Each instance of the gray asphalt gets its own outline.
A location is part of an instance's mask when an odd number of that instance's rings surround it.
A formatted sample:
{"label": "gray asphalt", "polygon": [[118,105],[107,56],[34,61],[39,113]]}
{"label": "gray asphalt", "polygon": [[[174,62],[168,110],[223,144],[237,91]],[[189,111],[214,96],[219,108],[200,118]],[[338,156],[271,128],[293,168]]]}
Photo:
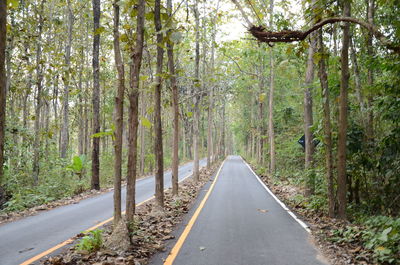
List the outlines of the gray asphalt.
{"label": "gray asphalt", "polygon": [[[2,225],[0,225],[0,265],[10,265],[19,264],[45,251],[106,219],[112,217],[113,213],[113,192],[109,192],[104,194],[83,200],[78,203],[64,206],[13,222]],[[136,202],[139,203],[146,200],[154,195],[154,175],[137,181],[136,188]],[[183,178],[192,172],[193,163],[189,162],[179,167],[179,179]],[[166,188],[171,187],[171,172],[167,171],[164,175]],[[125,190],[124,188],[122,201],[123,211],[125,208]],[[206,159],[200,160],[200,166],[206,166]]]}
{"label": "gray asphalt", "polygon": [[230,156],[225,163],[212,192],[176,258],[173,265],[261,265],[265,264],[272,265],[315,265],[328,264],[320,256],[318,251],[311,242],[309,234],[285,211],[263,187],[249,169],[241,158],[237,156]]}

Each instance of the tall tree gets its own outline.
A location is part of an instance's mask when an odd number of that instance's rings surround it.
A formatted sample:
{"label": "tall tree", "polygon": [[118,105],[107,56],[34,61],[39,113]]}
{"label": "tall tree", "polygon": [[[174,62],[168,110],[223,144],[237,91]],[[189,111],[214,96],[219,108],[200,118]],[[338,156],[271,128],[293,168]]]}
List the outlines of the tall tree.
{"label": "tall tree", "polygon": [[[274,102],[275,77],[274,64],[274,54],[273,49],[274,48],[270,47],[270,83],[269,104],[269,108],[268,129],[269,135],[270,157],[270,174],[274,174],[275,172],[276,163],[275,154],[275,139],[273,115],[274,114],[273,110]],[[270,26],[271,30],[273,28],[274,2],[273,0],[270,0]]]}
{"label": "tall tree", "polygon": [[122,155],[123,133],[123,107],[125,87],[125,73],[124,66],[121,54],[120,45],[119,25],[120,23],[120,13],[119,0],[114,0],[113,5],[114,15],[113,39],[115,63],[117,71],[118,78],[117,83],[117,89],[115,98],[114,113],[115,134],[114,149],[115,160],[114,161],[114,223],[117,224],[121,218],[121,186],[122,164]]}
{"label": "tall tree", "polygon": [[129,113],[128,158],[127,173],[126,218],[128,223],[132,223],[134,221],[135,205],[135,189],[137,169],[137,157],[138,115],[139,81],[143,53],[144,39],[144,32],[145,10],[146,0],[139,0],[137,5],[135,46],[131,48],[130,76],[129,107]]}
{"label": "tall tree", "polygon": [[155,177],[155,194],[156,202],[158,207],[163,208],[164,206],[164,180],[163,149],[162,131],[161,110],[161,99],[162,79],[163,57],[164,51],[162,41],[163,43],[163,37],[161,21],[161,0],[155,0],[154,17],[155,28],[156,32],[157,44],[157,53],[156,74],[156,78],[154,98],[154,124],[155,136],[154,147],[156,168]]}
{"label": "tall tree", "polygon": [[69,92],[70,76],[71,68],[70,70],[71,58],[72,36],[74,18],[70,0],[67,0],[67,16],[68,20],[67,24],[68,26],[68,34],[67,43],[65,47],[65,66],[66,68],[64,72],[64,86],[63,109],[63,118],[61,126],[60,141],[60,158],[66,158],[69,141]]}
{"label": "tall tree", "polygon": [[322,29],[318,30],[318,37],[319,53],[321,57],[318,63],[318,73],[320,81],[322,93],[323,109],[324,137],[325,157],[327,186],[328,200],[328,215],[333,218],[335,214],[335,196],[334,192],[333,159],[332,129],[331,122],[330,111],[329,94],[329,90],[327,72],[325,60],[325,56]]}
{"label": "tall tree", "polygon": [[0,1],[0,107],[1,105],[0,112],[0,206],[2,206],[5,193],[3,188],[4,174],[3,168],[4,160],[4,150],[5,128],[6,102],[6,91],[7,81],[5,65],[6,48],[7,32],[6,26],[7,24],[7,1],[3,0],[4,1]]}
{"label": "tall tree", "polygon": [[[93,72],[93,92],[92,96],[93,114],[93,135],[94,135],[100,132],[100,76],[99,61],[100,39],[100,0],[92,0],[93,8],[94,33],[93,44],[93,56],[92,60]],[[92,156],[92,171],[91,188],[98,190],[100,189],[100,161],[99,157],[100,151],[100,137],[93,137]]]}
{"label": "tall tree", "polygon": [[[171,39],[172,29],[169,29],[167,33],[170,39],[167,43],[168,66],[170,74],[170,80],[172,92],[172,97],[173,119],[173,127],[172,160],[172,194],[177,197],[178,193],[178,178],[179,156],[179,94],[175,70],[174,53],[174,43]],[[167,5],[169,20],[172,20],[172,0],[167,0]]]}
{"label": "tall tree", "polygon": [[34,136],[34,141],[33,170],[33,174],[34,184],[37,185],[38,183],[39,174],[40,152],[40,138],[41,140],[40,131],[40,118],[42,102],[42,83],[43,79],[42,60],[42,38],[44,18],[43,19],[44,5],[45,1],[42,1],[40,6],[39,15],[37,42],[36,51],[36,84],[37,88],[36,93],[35,119],[34,126],[35,138]]}
{"label": "tall tree", "polygon": [[195,34],[196,38],[195,43],[196,41],[195,48],[195,74],[193,91],[194,93],[193,101],[194,105],[193,120],[193,154],[194,158],[193,169],[193,176],[196,182],[199,180],[199,131],[200,115],[200,111],[199,107],[200,101],[199,88],[201,87],[200,82],[199,76],[200,58],[200,23],[198,7],[198,0],[195,0],[194,8],[195,22]]}
{"label": "tall tree", "polygon": [[[343,28],[342,46],[341,55],[341,74],[340,93],[339,100],[338,143],[338,160],[337,164],[338,180],[337,186],[338,206],[338,217],[342,219],[346,219],[346,211],[347,199],[346,197],[347,189],[346,182],[347,184],[346,163],[346,150],[347,130],[348,122],[347,118],[348,110],[348,95],[349,75],[350,77],[349,69],[348,54],[350,38],[350,27],[349,23],[344,23]],[[343,3],[343,17],[350,17],[350,0],[345,0]]]}
{"label": "tall tree", "polygon": [[[304,125],[305,147],[305,170],[311,168],[313,160],[314,147],[313,140],[313,135],[311,131],[311,128],[313,124],[313,102],[312,95],[314,75],[314,56],[316,48],[316,41],[314,33],[310,35],[310,44],[308,50],[308,55],[307,60],[305,81],[304,100]],[[312,174],[308,174],[306,194],[310,195],[314,193],[314,178]],[[316,1],[312,1],[310,9],[314,12]]]}

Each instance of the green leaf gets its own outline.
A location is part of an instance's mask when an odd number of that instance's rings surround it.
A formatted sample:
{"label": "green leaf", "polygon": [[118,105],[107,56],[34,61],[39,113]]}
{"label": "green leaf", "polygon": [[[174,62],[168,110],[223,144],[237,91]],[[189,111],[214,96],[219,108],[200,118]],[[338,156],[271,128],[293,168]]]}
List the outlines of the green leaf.
{"label": "green leaf", "polygon": [[19,4],[19,0],[7,0],[7,2],[8,8],[13,9],[14,9],[18,8]]}
{"label": "green leaf", "polygon": [[100,27],[96,29],[94,33],[94,35],[99,35],[105,31],[105,28],[104,27]]}
{"label": "green leaf", "polygon": [[141,117],[141,122],[142,126],[143,126],[149,129],[151,128],[152,124],[146,117]]}

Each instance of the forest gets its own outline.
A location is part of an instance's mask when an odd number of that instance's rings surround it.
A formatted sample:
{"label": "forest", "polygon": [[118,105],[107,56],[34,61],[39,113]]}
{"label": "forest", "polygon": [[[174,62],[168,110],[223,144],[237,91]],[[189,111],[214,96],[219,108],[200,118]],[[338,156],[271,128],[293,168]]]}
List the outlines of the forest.
{"label": "forest", "polygon": [[[0,0],[0,216],[21,212],[31,208],[98,190],[114,189],[114,225],[125,219],[128,226],[135,220],[136,180],[155,175],[154,205],[161,213],[165,207],[164,171],[171,170],[172,196],[180,196],[179,166],[193,160],[193,181],[199,181],[202,157],[206,159],[206,169],[210,170],[229,155],[241,155],[270,185],[296,187],[298,193],[289,200],[289,204],[344,226],[339,229],[333,229],[328,240],[343,243],[360,242],[374,264],[400,264],[400,2],[396,0],[274,0],[94,0],[90,1],[58,0]],[[126,212],[120,207],[126,185]]]}

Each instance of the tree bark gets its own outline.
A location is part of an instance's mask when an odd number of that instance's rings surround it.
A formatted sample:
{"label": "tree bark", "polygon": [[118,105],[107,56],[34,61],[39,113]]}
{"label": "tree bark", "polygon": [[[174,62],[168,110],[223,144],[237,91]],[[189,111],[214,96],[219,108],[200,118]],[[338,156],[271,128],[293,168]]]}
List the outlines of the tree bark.
{"label": "tree bark", "polygon": [[135,189],[137,169],[137,142],[138,120],[138,108],[139,86],[139,79],[142,60],[144,39],[144,22],[145,8],[146,0],[139,0],[137,7],[137,15],[135,47],[131,51],[130,78],[130,89],[129,100],[130,104],[129,109],[129,129],[128,152],[127,181],[126,210],[126,218],[128,223],[132,223],[134,221],[135,205]]}
{"label": "tree bark", "polygon": [[164,206],[164,195],[163,154],[162,126],[161,113],[161,100],[162,78],[163,57],[164,51],[162,47],[163,35],[161,31],[162,29],[160,13],[161,5],[161,0],[155,0],[154,18],[155,28],[157,35],[157,57],[156,74],[155,95],[154,116],[154,122],[155,138],[154,147],[156,167],[155,178],[155,195],[157,205],[161,210]]}
{"label": "tree bark", "polygon": [[[374,131],[373,124],[374,116],[372,108],[373,97],[370,94],[367,99],[368,114],[366,122],[366,133],[368,140],[372,141],[374,137]],[[367,0],[368,5],[367,8],[367,18],[368,22],[370,25],[374,25],[375,7],[375,0]],[[373,48],[373,33],[369,31],[367,38],[367,51],[369,58],[373,57],[374,53]],[[369,87],[372,87],[374,82],[374,73],[372,67],[368,67],[367,78],[367,83]]]}
{"label": "tree bark", "polygon": [[[346,170],[346,150],[347,128],[348,122],[347,118],[348,106],[348,95],[349,71],[348,54],[350,34],[349,33],[350,27],[348,23],[343,24],[343,33],[341,57],[341,79],[339,103],[339,120],[338,124],[339,128],[338,135],[338,161],[337,165],[338,177],[338,217],[342,219],[346,219],[346,203],[347,205],[346,196],[347,191],[346,182],[347,177]],[[345,0],[343,7],[343,15],[347,17],[350,16],[350,0]]]}
{"label": "tree bark", "polygon": [[74,18],[73,14],[70,0],[67,0],[68,24],[68,36],[67,43],[65,49],[65,64],[67,69],[64,72],[64,79],[63,77],[64,85],[63,110],[63,119],[61,128],[60,139],[60,158],[66,158],[69,141],[69,95],[70,73],[71,56],[72,36]]}
{"label": "tree bark", "polygon": [[3,168],[4,160],[4,150],[5,128],[6,102],[6,97],[7,79],[5,65],[6,48],[7,32],[6,26],[7,24],[7,1],[3,0],[4,1],[0,1],[0,107],[1,105],[0,114],[0,208],[4,201],[5,192],[3,188],[4,174]]}
{"label": "tree bark", "polygon": [[[179,96],[177,83],[175,71],[174,52],[174,45],[172,41],[167,41],[168,66],[170,74],[170,79],[172,91],[172,97],[173,119],[173,129],[172,160],[172,192],[173,196],[178,196],[178,178],[179,156]],[[172,0],[167,0],[167,7],[170,20],[172,19]],[[169,37],[173,31],[168,29],[168,33]]]}
{"label": "tree bark", "polygon": [[114,153],[115,157],[114,164],[114,224],[118,224],[121,218],[121,187],[122,165],[123,122],[123,111],[125,87],[125,74],[124,65],[122,59],[120,47],[120,34],[119,36],[120,13],[119,0],[114,0],[113,5],[114,15],[113,39],[115,63],[117,71],[118,80],[117,81],[117,89],[115,98],[114,115],[115,132],[114,133],[115,137],[114,144]]}
{"label": "tree bark", "polygon": [[334,183],[333,168],[332,133],[330,112],[329,91],[327,72],[325,61],[325,57],[322,30],[320,29],[318,33],[319,52],[321,55],[318,65],[319,66],[318,71],[321,87],[322,92],[323,110],[324,135],[325,149],[326,178],[327,180],[328,207],[328,214],[331,218],[335,216],[335,204]]}
{"label": "tree bark", "polygon": [[37,84],[36,99],[35,114],[34,133],[35,131],[34,143],[33,150],[34,148],[33,163],[33,175],[34,185],[38,184],[39,173],[40,167],[39,168],[40,158],[40,117],[42,101],[42,86],[43,76],[41,63],[42,51],[42,36],[44,17],[43,19],[44,1],[42,1],[40,8],[38,27],[38,35],[36,51],[36,68]]}
{"label": "tree bark", "polygon": [[[275,138],[274,129],[273,116],[274,92],[275,86],[274,81],[275,77],[274,66],[274,57],[273,48],[271,47],[269,48],[270,52],[270,82],[269,105],[269,109],[268,128],[269,134],[270,156],[270,163],[269,172],[271,175],[275,174],[276,161],[275,160]],[[274,1],[270,0],[270,27],[272,30],[273,26],[273,19]]]}
{"label": "tree bark", "polygon": [[[92,61],[93,69],[93,93],[92,97],[93,111],[93,134],[100,133],[100,98],[99,61],[100,35],[97,30],[100,28],[100,0],[92,0],[93,6],[94,31],[93,46],[93,57]],[[99,176],[100,172],[100,162],[99,158],[100,150],[100,137],[93,137],[92,156],[92,171],[91,188],[98,190],[100,189],[100,180]]]}
{"label": "tree bark", "polygon": [[200,46],[199,41],[200,43],[199,21],[198,0],[195,0],[194,12],[195,18],[195,32],[196,36],[195,53],[195,69],[194,92],[196,94],[193,99],[194,103],[193,124],[193,154],[194,158],[193,175],[195,181],[199,181],[199,130],[200,114],[199,105],[200,97],[196,90],[200,88],[199,72],[200,56]]}
{"label": "tree bark", "polygon": [[[312,167],[314,150],[313,137],[311,130],[313,123],[313,100],[312,96],[314,76],[314,56],[316,48],[316,43],[315,34],[310,34],[310,45],[308,49],[308,56],[307,61],[305,82],[304,101],[304,124],[305,146],[305,167],[306,171]],[[307,173],[307,180],[306,195],[309,196],[314,194],[315,186],[313,174]],[[315,5],[315,1],[313,1],[311,5]]]}

